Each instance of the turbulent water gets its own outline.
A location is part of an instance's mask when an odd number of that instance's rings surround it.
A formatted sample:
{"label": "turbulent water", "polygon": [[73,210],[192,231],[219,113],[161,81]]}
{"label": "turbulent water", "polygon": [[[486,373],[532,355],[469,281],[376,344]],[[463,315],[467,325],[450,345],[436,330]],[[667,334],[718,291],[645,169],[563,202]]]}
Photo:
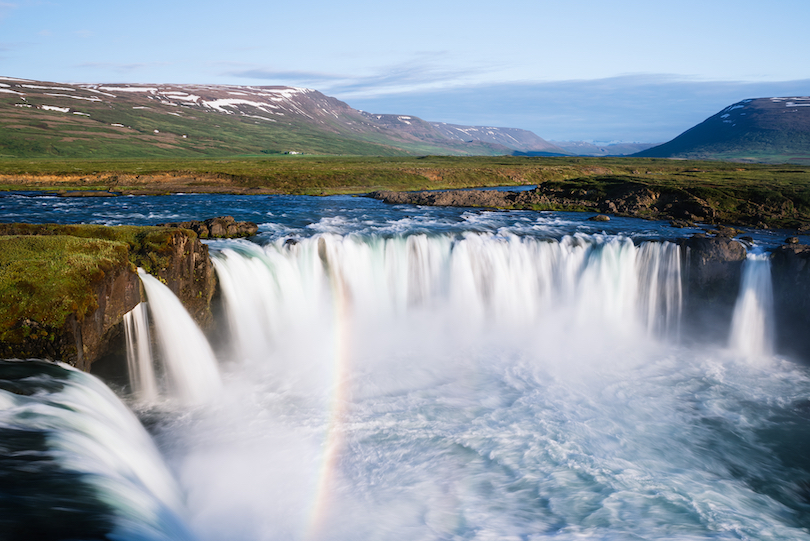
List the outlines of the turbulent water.
{"label": "turbulent water", "polygon": [[[621,235],[572,214],[499,213],[458,209],[385,208],[374,202],[307,198],[280,208],[252,207],[241,216],[264,213],[259,242],[219,241],[210,244],[222,292],[222,329],[213,345],[222,381],[205,393],[207,400],[191,400],[168,380],[126,399],[149,427],[162,457],[140,461],[122,477],[131,457],[155,456],[138,425],[123,428],[137,443],[101,436],[98,446],[66,449],[59,442],[62,433],[94,426],[99,417],[84,409],[52,429],[63,414],[57,405],[74,403],[64,389],[65,380],[104,395],[102,410],[124,408],[89,376],[57,367],[11,375],[5,364],[0,370],[0,427],[5,431],[40,431],[34,446],[61,479],[81,480],[86,507],[76,511],[99,531],[114,531],[120,539],[279,540],[700,539],[810,539],[810,464],[805,456],[810,437],[810,378],[807,369],[773,353],[769,326],[769,272],[763,256],[752,256],[746,264],[731,334],[700,345],[682,337],[682,279],[677,245],[652,240],[671,234],[666,225],[626,220]],[[12,513],[9,503],[22,497],[0,485],[0,523],[20,528],[31,519]],[[36,487],[24,496],[54,510],[64,505]],[[0,461],[3,479],[21,480],[20,459]],[[25,457],[26,440],[3,439],[7,456]],[[180,347],[189,342],[189,334],[178,330],[165,339]],[[148,311],[153,322],[168,310],[157,307],[150,292]],[[196,367],[202,354],[192,352],[178,361]],[[100,474],[88,467],[102,457],[110,466]],[[159,358],[155,378],[173,377]],[[126,526],[143,523],[157,527],[136,532]],[[35,386],[27,396],[19,390],[22,384]],[[125,496],[103,487],[126,487]]]}

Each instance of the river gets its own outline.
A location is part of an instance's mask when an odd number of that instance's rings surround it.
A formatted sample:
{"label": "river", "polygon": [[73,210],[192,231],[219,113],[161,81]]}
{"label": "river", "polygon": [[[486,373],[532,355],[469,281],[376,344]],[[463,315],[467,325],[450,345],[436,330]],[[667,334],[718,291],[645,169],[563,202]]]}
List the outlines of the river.
{"label": "river", "polygon": [[[682,332],[683,273],[676,245],[666,240],[696,232],[631,218],[592,223],[586,214],[388,206],[368,198],[336,197],[178,195],[161,197],[69,198],[0,196],[0,220],[11,221],[147,225],[227,214],[261,224],[256,239],[209,241],[222,293],[221,332],[210,340],[185,326],[187,317],[156,283],[146,283],[149,309],[132,316],[130,341],[137,384],[112,391],[92,375],[38,362],[3,362],[0,372],[0,539],[379,540],[702,539],[810,539],[810,371],[773,351],[768,260],[760,253],[781,242],[785,233],[755,231],[729,335],[694,342]],[[142,316],[154,321],[158,348],[148,349]]]}

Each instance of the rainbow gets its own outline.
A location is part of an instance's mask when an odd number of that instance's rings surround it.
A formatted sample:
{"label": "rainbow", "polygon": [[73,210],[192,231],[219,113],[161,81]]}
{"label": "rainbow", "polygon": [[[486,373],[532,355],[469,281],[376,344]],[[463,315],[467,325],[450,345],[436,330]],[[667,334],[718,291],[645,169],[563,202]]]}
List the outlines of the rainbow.
{"label": "rainbow", "polygon": [[349,397],[348,380],[350,353],[350,298],[345,282],[337,269],[328,265],[324,256],[322,256],[330,278],[330,283],[333,294],[334,324],[334,346],[332,395],[329,406],[329,417],[325,434],[320,466],[313,504],[309,513],[304,539],[320,539],[324,537],[324,530],[334,489],[337,462],[344,443],[344,424],[348,413]]}

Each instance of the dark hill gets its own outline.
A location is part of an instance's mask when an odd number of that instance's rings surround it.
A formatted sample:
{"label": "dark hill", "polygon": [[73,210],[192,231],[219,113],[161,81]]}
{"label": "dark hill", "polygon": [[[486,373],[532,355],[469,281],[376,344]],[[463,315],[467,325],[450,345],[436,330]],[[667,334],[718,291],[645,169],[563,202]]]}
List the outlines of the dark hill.
{"label": "dark hill", "polygon": [[667,143],[645,150],[634,155],[638,157],[655,157],[722,160],[810,163],[810,97],[782,97],[749,99],[733,104]]}

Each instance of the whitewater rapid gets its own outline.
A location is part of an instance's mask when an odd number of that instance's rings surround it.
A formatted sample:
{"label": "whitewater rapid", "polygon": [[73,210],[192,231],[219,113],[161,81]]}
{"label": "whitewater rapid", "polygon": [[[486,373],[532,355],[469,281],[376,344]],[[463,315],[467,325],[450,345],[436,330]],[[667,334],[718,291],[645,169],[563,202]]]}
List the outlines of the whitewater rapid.
{"label": "whitewater rapid", "polygon": [[290,243],[281,238],[262,247],[242,242],[222,247],[214,256],[232,334],[223,401],[203,415],[165,419],[156,435],[188,496],[192,528],[201,539],[394,539],[808,539],[808,472],[800,457],[804,442],[809,381],[805,370],[767,352],[728,347],[728,337],[715,344],[682,345],[678,334],[682,293],[677,246],[665,243],[636,244],[624,237],[577,236],[555,241],[506,235],[479,234],[372,237],[325,233]]}
{"label": "whitewater rapid", "polygon": [[[221,292],[218,338],[210,343],[160,284],[143,275],[149,302],[127,317],[133,381],[128,403],[149,429],[159,452],[121,402],[92,377],[60,366],[44,374],[37,365],[25,376],[0,375],[0,431],[26,439],[31,429],[47,434],[37,450],[64,480],[89,486],[87,516],[119,539],[196,539],[202,541],[348,540],[733,539],[810,539],[810,465],[805,457],[810,438],[810,379],[807,369],[773,353],[768,258],[753,254],[746,263],[731,333],[700,344],[684,335],[682,254],[675,243],[649,241],[655,231],[635,237],[599,231],[563,233],[581,227],[562,218],[540,219],[529,213],[468,213],[440,209],[426,217],[406,208],[394,217],[375,218],[361,203],[355,210],[306,223],[292,206],[290,223],[264,224],[259,242],[219,241],[210,244]],[[8,440],[0,441],[7,464],[27,464]],[[0,526],[18,525],[12,512],[0,505]],[[0,479],[25,478],[22,471],[0,469]],[[19,392],[23,384],[35,389],[31,397]],[[147,347],[151,331],[157,347]]]}

